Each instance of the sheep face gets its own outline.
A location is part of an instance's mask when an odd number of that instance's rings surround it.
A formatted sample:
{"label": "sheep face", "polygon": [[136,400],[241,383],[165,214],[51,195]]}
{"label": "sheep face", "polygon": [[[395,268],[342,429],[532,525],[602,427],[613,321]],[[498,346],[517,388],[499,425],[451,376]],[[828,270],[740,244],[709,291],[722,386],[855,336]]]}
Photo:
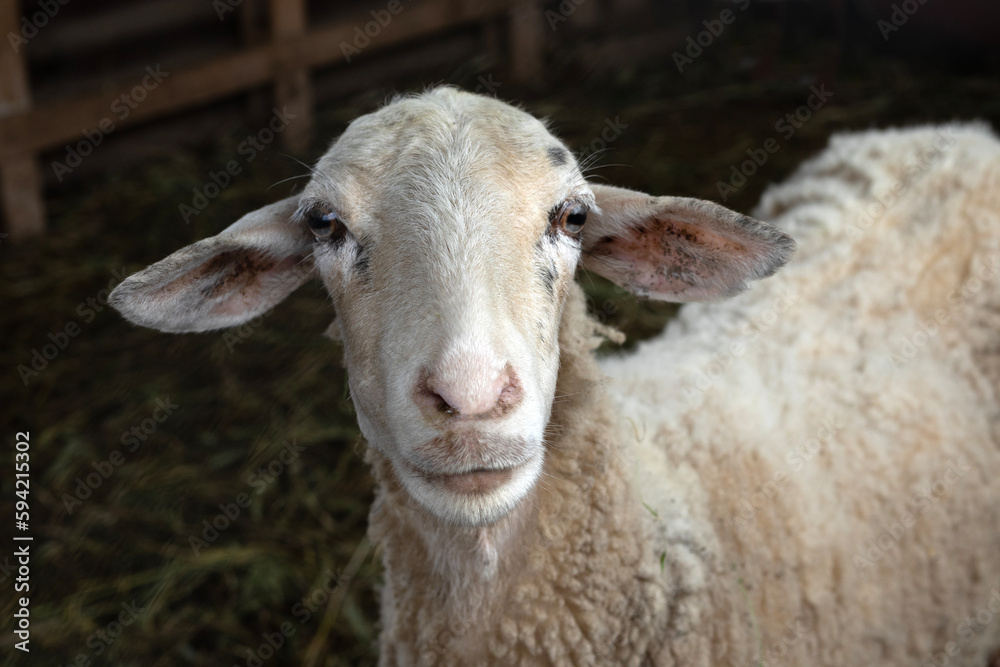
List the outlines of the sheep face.
{"label": "sheep face", "polygon": [[270,308],[310,276],[322,278],[338,314],[335,329],[343,339],[352,396],[368,443],[389,459],[401,483],[418,503],[445,522],[484,525],[505,516],[531,489],[544,466],[544,433],[556,389],[562,304],[578,262],[645,296],[683,301],[724,296],[744,288],[746,281],[770,274],[791,255],[792,240],[773,228],[704,201],[658,197],[586,182],[570,153],[537,119],[500,101],[441,88],[416,98],[403,99],[354,122],[320,161],[303,193],[249,214],[222,233],[181,250],[121,283],[110,302],[133,322],[168,331],[200,331],[239,324]]}
{"label": "sheep face", "polygon": [[444,95],[404,100],[354,122],[317,166],[317,175],[302,193],[295,222],[315,230],[313,261],[334,302],[345,351],[352,395],[362,429],[370,444],[388,457],[407,491],[434,514],[453,522],[483,524],[504,515],[531,488],[543,465],[543,435],[554,393],[558,364],[558,330],[563,299],[580,254],[579,224],[593,205],[593,194],[568,151],[533,117],[492,99],[450,92]]}

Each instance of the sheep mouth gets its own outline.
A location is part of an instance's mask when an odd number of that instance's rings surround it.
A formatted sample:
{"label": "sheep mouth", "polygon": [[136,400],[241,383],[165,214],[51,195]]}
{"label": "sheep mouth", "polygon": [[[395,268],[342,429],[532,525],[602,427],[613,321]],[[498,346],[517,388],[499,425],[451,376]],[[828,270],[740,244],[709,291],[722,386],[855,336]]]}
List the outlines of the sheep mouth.
{"label": "sheep mouth", "polygon": [[432,439],[415,448],[402,462],[412,476],[441,492],[461,496],[488,496],[510,485],[525,475],[538,455],[535,441],[520,437],[487,437],[479,433],[469,432],[450,433]]}
{"label": "sheep mouth", "polygon": [[447,464],[421,465],[408,461],[397,461],[399,476],[405,488],[416,501],[433,514],[449,523],[468,526],[481,526],[495,522],[513,510],[531,489],[540,474],[544,459],[543,453],[525,458],[496,457],[491,461],[466,462],[460,466],[452,461]]}
{"label": "sheep mouth", "polygon": [[476,468],[463,473],[453,474],[429,474],[425,472],[418,473],[427,481],[451,492],[464,495],[476,495],[489,493],[510,483],[514,476],[518,466],[492,469],[486,468]]}

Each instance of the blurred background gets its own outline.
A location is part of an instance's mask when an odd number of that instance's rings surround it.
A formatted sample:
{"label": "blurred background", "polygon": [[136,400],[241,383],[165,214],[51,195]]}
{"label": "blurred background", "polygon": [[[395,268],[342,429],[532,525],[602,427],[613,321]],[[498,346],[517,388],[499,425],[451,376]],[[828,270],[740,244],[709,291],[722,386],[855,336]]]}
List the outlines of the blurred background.
{"label": "blurred background", "polygon": [[[196,240],[215,234],[244,213],[296,191],[311,164],[352,119],[377,108],[394,94],[446,83],[518,103],[544,118],[591,169],[590,178],[662,194],[703,197],[749,212],[767,185],[782,179],[837,132],[965,118],[1000,124],[1000,5],[993,0],[561,0],[349,0],[148,0],[0,0],[0,192],[3,220],[0,261],[3,446],[0,458],[0,536],[15,532],[14,441],[17,430],[31,433],[30,527],[20,535],[31,535],[31,654],[14,650],[15,562],[9,537],[0,551],[0,663],[7,665],[372,665],[377,659],[379,564],[364,534],[372,488],[336,344],[320,335],[334,315],[318,285],[307,285],[271,313],[233,331],[177,336],[133,328],[106,307],[107,292],[125,276]],[[584,279],[595,315],[629,333],[628,346],[659,331],[675,307],[641,303],[594,277]]]}

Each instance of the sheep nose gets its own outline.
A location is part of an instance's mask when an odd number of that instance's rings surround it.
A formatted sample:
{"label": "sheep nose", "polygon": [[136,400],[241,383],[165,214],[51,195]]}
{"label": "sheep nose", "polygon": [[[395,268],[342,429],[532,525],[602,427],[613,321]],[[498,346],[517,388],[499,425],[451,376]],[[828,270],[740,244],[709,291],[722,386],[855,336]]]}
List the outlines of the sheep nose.
{"label": "sheep nose", "polygon": [[484,419],[501,417],[515,408],[521,401],[523,393],[517,376],[509,364],[498,372],[478,371],[455,372],[454,368],[442,368],[436,372],[424,370],[417,385],[416,400],[427,416],[437,417],[443,415],[451,419]]}

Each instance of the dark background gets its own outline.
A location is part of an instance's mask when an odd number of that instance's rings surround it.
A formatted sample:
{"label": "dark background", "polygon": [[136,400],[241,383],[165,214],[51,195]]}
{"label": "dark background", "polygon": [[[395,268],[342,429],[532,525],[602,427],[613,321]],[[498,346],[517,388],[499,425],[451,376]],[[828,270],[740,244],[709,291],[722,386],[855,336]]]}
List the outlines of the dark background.
{"label": "dark background", "polygon": [[[781,180],[837,132],[965,118],[1000,123],[1000,8],[988,0],[890,2],[874,0],[617,3],[582,0],[593,7],[547,4],[543,75],[533,84],[516,84],[510,76],[507,25],[467,26],[312,72],[318,110],[315,137],[305,152],[270,144],[187,224],[178,208],[238,154],[238,145],[270,119],[270,89],[258,90],[111,135],[62,183],[48,166],[66,155],[62,148],[45,155],[47,233],[23,243],[0,242],[2,453],[0,457],[0,537],[13,530],[13,434],[22,429],[31,433],[32,637],[30,657],[12,648],[13,574],[0,568],[0,663],[63,666],[82,654],[95,665],[254,665],[250,651],[265,665],[366,665],[377,660],[379,564],[364,536],[372,490],[336,344],[320,335],[334,315],[319,285],[309,284],[262,319],[236,331],[176,336],[131,327],[101,303],[109,284],[201,238],[217,233],[244,213],[294,192],[307,168],[354,117],[377,108],[392,94],[448,83],[497,95],[550,120],[553,131],[593,167],[589,177],[648,191],[721,200],[719,184],[772,136],[780,147],[725,202],[748,212],[768,184]],[[68,3],[28,48],[35,100],[50,99],[143,70],[134,63],[183,64],[238,48],[237,21],[215,21],[210,1],[164,3],[160,20],[127,17],[131,2]],[[674,307],[639,303],[588,276],[594,311],[629,334],[631,343],[660,330]],[[675,60],[727,8],[736,17],[679,71]],[[833,94],[789,135],[775,125],[807,102],[813,85]],[[310,20],[383,8],[386,3],[314,3]],[[125,15],[112,47],[96,38],[95,17]],[[190,544],[213,519],[230,525],[195,553]],[[37,373],[25,372],[47,344],[62,347]],[[113,622],[132,601],[144,610],[125,628]],[[240,499],[250,499],[234,520],[217,519]],[[161,423],[153,420],[159,402],[177,405]],[[11,540],[2,538],[0,565],[11,566]],[[292,463],[272,464],[291,442]],[[271,464],[277,473],[269,482],[254,472]],[[267,636],[281,646],[265,659]],[[145,440],[136,445],[126,434],[135,427]],[[600,136],[610,124],[620,128],[609,141]],[[888,31],[895,10],[907,21]],[[295,632],[277,641],[283,622]],[[303,598],[317,602],[306,616]]]}

